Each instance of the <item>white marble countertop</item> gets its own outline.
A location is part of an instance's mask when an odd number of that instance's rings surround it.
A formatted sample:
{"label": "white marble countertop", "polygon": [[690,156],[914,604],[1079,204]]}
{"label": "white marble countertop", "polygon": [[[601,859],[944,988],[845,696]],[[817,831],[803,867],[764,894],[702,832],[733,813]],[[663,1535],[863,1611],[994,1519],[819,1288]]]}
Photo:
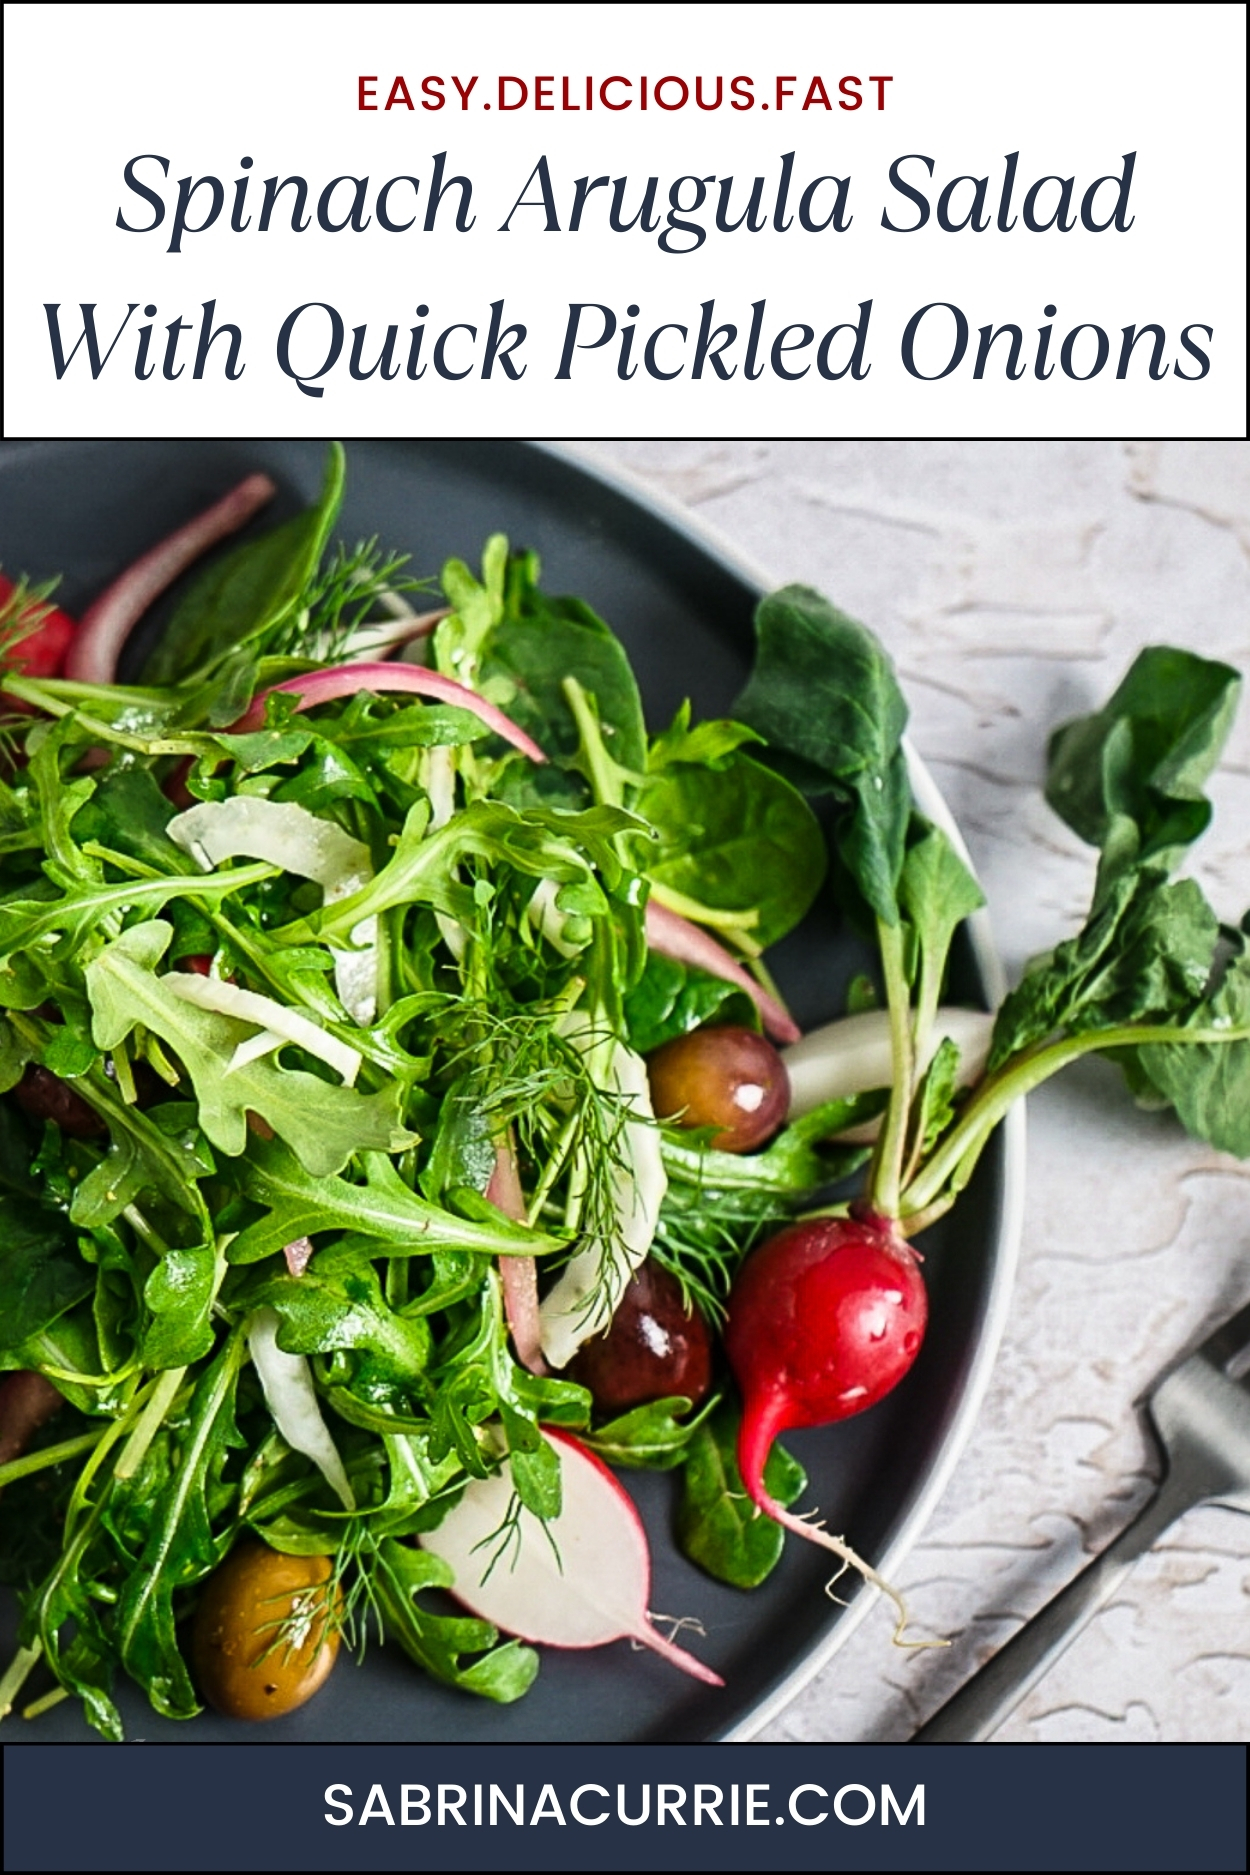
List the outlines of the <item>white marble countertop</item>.
{"label": "white marble countertop", "polygon": [[[1028,957],[1075,929],[1088,902],[1094,859],[1046,808],[1040,792],[1048,729],[1104,700],[1142,644],[1169,640],[1250,669],[1250,446],[1238,442],[638,442],[597,444],[581,452],[624,467],[716,525],[779,579],[813,583],[876,630],[893,652],[912,710],[911,733],[962,827],[984,886],[1009,981]],[[899,1582],[928,1626],[955,1639],[948,1652],[894,1653],[883,1616],[869,1619],[767,1733],[767,1739],[901,1740],[1119,1530],[1150,1487],[1155,1455],[1132,1406],[1160,1368],[1250,1295],[1250,1168],[1187,1138],[1172,1118],[1135,1111],[1111,1067],[1092,1062],[1070,1071],[1030,1100],[1026,1216],[1020,1273],[1002,1350],[970,1444]],[[1232,1510],[1193,1511],[1164,1537],[998,1734],[1004,1740],[1250,1739],[1250,1523]],[[1217,814],[1192,866],[1221,915],[1235,921],[1250,901],[1250,704],[1211,789]]]}

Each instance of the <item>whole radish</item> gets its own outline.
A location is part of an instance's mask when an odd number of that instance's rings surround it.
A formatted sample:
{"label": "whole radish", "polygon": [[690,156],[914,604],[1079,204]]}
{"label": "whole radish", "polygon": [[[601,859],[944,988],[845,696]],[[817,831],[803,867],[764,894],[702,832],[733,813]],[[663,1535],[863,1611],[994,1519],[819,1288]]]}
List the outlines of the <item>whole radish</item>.
{"label": "whole radish", "polygon": [[739,1468],[749,1497],[762,1511],[795,1534],[827,1548],[891,1597],[900,1612],[900,1634],[907,1618],[899,1595],[842,1540],[786,1511],[766,1490],[762,1476],[774,1436],[788,1429],[828,1425],[871,1407],[897,1385],[914,1363],[923,1340],[929,1310],[918,1259],[891,1219],[872,1213],[857,1216],[814,1219],[785,1228],[749,1255],[735,1280],[729,1300],[724,1344],[744,1402],[738,1449]]}

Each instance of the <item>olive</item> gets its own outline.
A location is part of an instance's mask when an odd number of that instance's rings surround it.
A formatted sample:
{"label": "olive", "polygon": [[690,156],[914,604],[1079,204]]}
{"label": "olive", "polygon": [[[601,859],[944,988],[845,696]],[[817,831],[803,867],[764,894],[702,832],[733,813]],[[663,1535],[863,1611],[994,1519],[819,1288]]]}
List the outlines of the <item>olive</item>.
{"label": "olive", "polygon": [[659,1047],[647,1061],[653,1109],[659,1118],[672,1118],[689,1128],[717,1127],[711,1143],[718,1150],[741,1153],[759,1146],[783,1125],[790,1105],[789,1077],[780,1055],[768,1040],[751,1030],[729,1025],[694,1030]]}
{"label": "olive", "polygon": [[565,1371],[568,1376],[589,1389],[599,1410],[619,1413],[656,1399],[682,1394],[696,1404],[706,1396],[711,1386],[711,1335],[705,1318],[696,1310],[686,1313],[680,1284],[671,1273],[649,1258],[642,1264],[625,1289],[607,1332],[584,1343]]}
{"label": "olive", "polygon": [[335,1616],[341,1600],[337,1589],[327,1589],[333,1572],[328,1557],[285,1555],[258,1541],[248,1540],[236,1547],[210,1578],[194,1618],[191,1651],[194,1672],[202,1695],[223,1715],[261,1721],[289,1713],[309,1700],[325,1682],[336,1660],[340,1637]]}
{"label": "olive", "polygon": [[41,1065],[30,1064],[14,1089],[15,1097],[24,1111],[36,1121],[53,1120],[63,1133],[78,1139],[102,1138],[108,1130],[105,1122],[71,1085]]}

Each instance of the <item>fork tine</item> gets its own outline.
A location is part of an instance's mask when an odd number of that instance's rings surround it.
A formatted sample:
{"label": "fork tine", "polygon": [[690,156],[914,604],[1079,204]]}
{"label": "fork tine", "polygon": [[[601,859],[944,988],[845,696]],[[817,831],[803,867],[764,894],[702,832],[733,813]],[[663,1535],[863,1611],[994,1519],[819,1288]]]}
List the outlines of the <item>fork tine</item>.
{"label": "fork tine", "polygon": [[1250,1301],[1241,1310],[1216,1328],[1198,1350],[1199,1355],[1222,1370],[1250,1344]]}

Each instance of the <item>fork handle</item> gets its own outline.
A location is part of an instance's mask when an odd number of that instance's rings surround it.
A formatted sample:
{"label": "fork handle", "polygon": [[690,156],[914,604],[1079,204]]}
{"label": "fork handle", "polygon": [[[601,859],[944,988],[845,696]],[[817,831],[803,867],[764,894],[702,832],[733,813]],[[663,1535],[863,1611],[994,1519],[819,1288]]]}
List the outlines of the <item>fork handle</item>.
{"label": "fork handle", "polygon": [[913,1743],[981,1741],[990,1737],[1069,1645],[1161,1533],[1205,1494],[1179,1483],[1173,1473],[1116,1540],[1031,1619],[913,1736]]}

